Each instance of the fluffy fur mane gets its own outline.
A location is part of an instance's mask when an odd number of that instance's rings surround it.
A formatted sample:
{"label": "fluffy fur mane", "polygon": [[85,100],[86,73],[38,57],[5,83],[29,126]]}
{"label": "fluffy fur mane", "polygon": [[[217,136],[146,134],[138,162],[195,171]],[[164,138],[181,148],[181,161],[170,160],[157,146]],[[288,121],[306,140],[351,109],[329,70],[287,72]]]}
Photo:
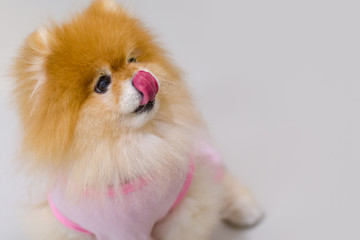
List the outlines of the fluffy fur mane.
{"label": "fluffy fur mane", "polygon": [[[92,186],[101,188],[133,180],[140,176],[161,176],[161,182],[177,172],[179,168],[187,167],[193,144],[201,134],[202,124],[199,116],[192,105],[190,97],[182,80],[178,69],[172,64],[165,51],[160,48],[147,29],[143,25],[112,1],[98,0],[92,3],[90,7],[80,14],[61,24],[54,23],[31,34],[23,46],[15,63],[13,72],[16,79],[15,100],[23,126],[24,134],[22,148],[22,157],[31,170],[49,176],[54,180],[65,176],[78,186],[87,187]],[[159,105],[156,113],[148,119],[138,118],[130,114],[125,114],[121,106],[121,99],[125,80],[130,78],[135,71],[142,68],[150,69],[157,77],[161,85],[157,98]],[[93,90],[99,75],[104,72],[111,72],[113,80],[111,94],[100,96],[95,94]],[[137,64],[128,64],[127,59],[133,56],[137,58]]]}

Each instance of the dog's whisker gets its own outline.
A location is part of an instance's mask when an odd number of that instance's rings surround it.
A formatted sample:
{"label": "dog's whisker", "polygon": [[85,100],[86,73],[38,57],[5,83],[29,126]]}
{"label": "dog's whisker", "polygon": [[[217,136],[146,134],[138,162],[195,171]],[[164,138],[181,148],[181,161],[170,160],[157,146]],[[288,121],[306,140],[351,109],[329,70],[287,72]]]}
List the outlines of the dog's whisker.
{"label": "dog's whisker", "polygon": [[176,86],[179,85],[173,82],[169,81],[159,78],[158,80],[163,84],[165,84],[171,86]]}

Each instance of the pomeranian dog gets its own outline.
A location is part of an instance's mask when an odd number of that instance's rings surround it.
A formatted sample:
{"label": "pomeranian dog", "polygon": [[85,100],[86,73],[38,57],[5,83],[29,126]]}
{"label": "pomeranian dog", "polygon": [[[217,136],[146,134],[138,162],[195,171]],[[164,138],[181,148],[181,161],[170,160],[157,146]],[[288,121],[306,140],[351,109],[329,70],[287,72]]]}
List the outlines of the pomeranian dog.
{"label": "pomeranian dog", "polygon": [[223,167],[218,155],[209,144],[209,136],[197,109],[193,105],[189,92],[177,68],[141,22],[128,13],[112,0],[96,0],[83,12],[61,24],[52,23],[32,33],[25,42],[14,64],[15,88],[15,99],[24,131],[21,153],[30,173],[46,182],[46,195],[42,198],[43,202],[30,215],[29,238],[39,240],[95,240],[201,240],[210,239],[212,232],[221,220],[240,227],[254,226],[262,218],[262,212],[253,198]]}

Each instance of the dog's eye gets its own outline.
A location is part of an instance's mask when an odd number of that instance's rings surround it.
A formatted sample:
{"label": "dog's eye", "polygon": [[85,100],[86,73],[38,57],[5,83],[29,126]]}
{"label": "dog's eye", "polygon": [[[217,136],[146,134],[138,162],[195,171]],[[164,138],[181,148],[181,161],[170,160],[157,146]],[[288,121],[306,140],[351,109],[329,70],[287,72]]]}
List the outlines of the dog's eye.
{"label": "dog's eye", "polygon": [[128,59],[128,63],[136,63],[137,61],[136,57],[131,57],[133,58]]}
{"label": "dog's eye", "polygon": [[108,75],[103,75],[105,76],[101,76],[98,81],[95,87],[95,92],[100,93],[100,94],[105,93],[108,89],[109,84],[110,86],[111,81],[111,77]]}

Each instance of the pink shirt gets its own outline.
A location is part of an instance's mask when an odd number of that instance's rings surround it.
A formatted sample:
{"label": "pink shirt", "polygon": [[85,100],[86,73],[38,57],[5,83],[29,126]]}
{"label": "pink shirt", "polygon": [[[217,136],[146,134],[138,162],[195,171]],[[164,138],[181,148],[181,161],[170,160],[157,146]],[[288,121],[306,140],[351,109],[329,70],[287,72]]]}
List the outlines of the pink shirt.
{"label": "pink shirt", "polygon": [[[56,218],[66,226],[74,230],[89,234],[95,235],[97,240],[117,240],[121,239],[132,240],[150,240],[151,232],[155,224],[166,216],[171,209],[178,205],[185,196],[191,184],[194,173],[194,164],[193,159],[190,159],[189,167],[187,173],[178,176],[171,180],[170,184],[160,189],[154,189],[153,185],[141,179],[135,183],[128,183],[122,186],[124,195],[121,199],[110,195],[104,198],[85,197],[78,201],[69,201],[65,196],[65,188],[62,184],[57,185],[49,195],[48,200],[51,207]],[[220,178],[222,174],[222,169],[219,156],[215,151],[205,144],[201,144],[200,154],[204,156],[213,166],[217,166],[217,174],[216,178]]]}

